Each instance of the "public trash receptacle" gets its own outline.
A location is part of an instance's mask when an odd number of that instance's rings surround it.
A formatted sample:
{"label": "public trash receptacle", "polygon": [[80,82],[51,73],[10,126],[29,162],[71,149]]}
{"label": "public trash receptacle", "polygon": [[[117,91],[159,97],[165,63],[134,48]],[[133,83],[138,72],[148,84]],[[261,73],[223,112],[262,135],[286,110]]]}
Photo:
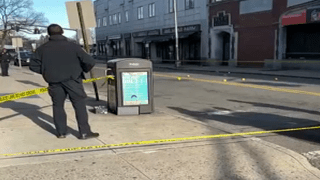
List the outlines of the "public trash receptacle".
{"label": "public trash receptacle", "polygon": [[148,60],[140,59],[129,59],[121,59],[111,60],[107,62],[107,66],[108,70],[107,75],[112,75],[116,78],[112,79],[108,79],[107,93],[108,95],[108,107],[110,111],[118,115],[133,115],[153,113],[154,109],[154,103],[153,99],[154,93],[154,88],[153,75],[152,62]]}

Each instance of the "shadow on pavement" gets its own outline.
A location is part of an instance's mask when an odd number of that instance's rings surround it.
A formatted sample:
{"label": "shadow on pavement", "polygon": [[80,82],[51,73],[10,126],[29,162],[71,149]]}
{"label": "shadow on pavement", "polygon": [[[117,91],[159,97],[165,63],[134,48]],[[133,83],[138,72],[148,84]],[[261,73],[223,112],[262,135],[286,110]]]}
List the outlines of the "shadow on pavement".
{"label": "shadow on pavement", "polygon": [[[257,112],[233,112],[232,114],[222,115],[218,115],[211,112],[215,110],[210,109],[202,111],[194,111],[178,107],[168,107],[168,108],[189,116],[197,120],[204,122],[213,121],[217,121],[234,125],[254,127],[266,130],[275,130],[291,128],[299,128],[304,127],[319,126],[320,124],[318,121],[309,120],[307,119],[288,117],[274,114],[270,114]],[[307,131],[284,132],[276,133],[278,134],[295,138],[317,143],[320,143],[320,130],[305,130]],[[289,107],[286,108],[289,109]]]}
{"label": "shadow on pavement", "polygon": [[256,102],[241,101],[237,100],[227,100],[231,102],[232,102],[248,104],[259,107],[271,108],[283,110],[292,111],[296,111],[306,113],[317,115],[320,115],[320,112],[319,111],[309,110],[297,108],[284,106],[278,105],[269,104]]}
{"label": "shadow on pavement", "polygon": [[18,82],[31,85],[39,87],[44,87],[44,86],[34,82],[26,80],[15,80]]}
{"label": "shadow on pavement", "polygon": [[[4,120],[8,120],[13,117],[15,116],[22,115],[33,121],[34,123],[44,130],[54,135],[56,135],[57,134],[55,128],[53,127],[54,125],[53,118],[45,113],[41,112],[41,108],[42,109],[52,106],[48,106],[40,107],[36,105],[21,102],[17,102],[11,101],[13,102],[0,103],[0,108],[5,108],[10,109],[16,112],[17,112],[17,114],[11,115],[4,117],[0,118],[0,121]],[[67,127],[67,131],[71,134],[77,137],[79,133],[75,130],[69,127]]]}

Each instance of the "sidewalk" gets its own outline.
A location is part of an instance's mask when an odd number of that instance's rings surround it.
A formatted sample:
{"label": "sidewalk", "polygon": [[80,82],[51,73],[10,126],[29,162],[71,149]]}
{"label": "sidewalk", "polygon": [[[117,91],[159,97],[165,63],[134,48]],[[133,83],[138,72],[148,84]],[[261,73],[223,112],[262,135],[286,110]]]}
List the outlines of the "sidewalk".
{"label": "sidewalk", "polygon": [[[292,77],[303,78],[316,79],[320,79],[320,73],[319,71],[311,70],[272,70],[264,68],[249,68],[239,67],[217,66],[209,66],[189,65],[183,65],[177,69],[180,69],[178,70],[189,71],[200,71],[226,73],[246,74],[259,75],[265,75],[283,77]],[[168,69],[177,70],[174,64],[154,64],[154,68],[157,69]]]}
{"label": "sidewalk", "polygon": [[[68,118],[68,124],[71,135],[64,139],[56,139],[52,116],[51,101],[47,93],[32,97],[0,104],[0,176],[0,180],[7,179],[110,179],[114,180],[133,179],[173,179],[205,179],[209,180],[222,179],[304,179],[312,180],[320,178],[320,171],[310,165],[305,157],[288,149],[263,141],[257,138],[243,137],[224,138],[198,141],[183,142],[112,148],[107,148],[102,151],[90,151],[75,153],[59,153],[53,156],[36,156],[16,158],[10,158],[1,156],[3,154],[43,150],[89,146],[161,139],[178,138],[218,134],[226,134],[226,132],[186,118],[172,115],[160,109],[156,109],[155,113],[149,115],[131,116],[118,116],[111,114],[104,115],[89,113],[90,124],[93,130],[101,133],[99,138],[82,141],[77,139],[78,133],[74,112],[70,102],[66,101],[66,107]],[[9,77],[0,77],[0,95],[22,91],[47,86],[40,75],[36,75],[28,70],[10,66]],[[88,96],[88,110],[98,103],[94,101],[94,93],[87,90]],[[100,93],[101,100],[105,100],[107,94]],[[103,101],[98,104],[106,104]]]}

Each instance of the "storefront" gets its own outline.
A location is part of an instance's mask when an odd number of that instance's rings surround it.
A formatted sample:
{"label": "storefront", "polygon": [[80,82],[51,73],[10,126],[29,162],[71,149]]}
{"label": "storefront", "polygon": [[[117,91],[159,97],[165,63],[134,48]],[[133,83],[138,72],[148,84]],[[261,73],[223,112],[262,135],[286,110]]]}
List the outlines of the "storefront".
{"label": "storefront", "polygon": [[99,40],[101,41],[97,41],[97,55],[101,56],[106,55],[106,47],[107,41],[105,40]]}
{"label": "storefront", "polygon": [[131,33],[127,33],[123,35],[124,39],[125,47],[125,56],[130,57],[131,55]]}
{"label": "storefront", "polygon": [[114,35],[106,37],[108,38],[108,55],[113,57],[122,56],[122,35],[120,34],[116,35]]}
{"label": "storefront", "polygon": [[320,30],[319,32],[320,26],[320,6],[298,10],[282,16],[281,18],[282,22],[282,35],[284,39],[281,43],[285,48],[285,52],[284,50],[282,59],[320,59]]}
{"label": "storefront", "polygon": [[[190,63],[194,64],[195,63],[199,63],[201,58],[201,26],[199,25],[190,25],[188,26],[178,27],[179,47],[179,57],[183,64]],[[166,29],[162,29],[162,35],[166,38],[163,38],[167,40],[166,42],[162,42],[158,45],[162,50],[162,58],[164,62],[166,61],[173,62],[176,58],[176,52],[175,43],[176,45],[175,36],[175,28],[164,28]]]}
{"label": "storefront", "polygon": [[143,42],[144,38],[148,35],[148,31],[140,31],[142,32],[138,32],[132,33],[132,34],[134,45],[134,52],[133,56],[144,58],[147,58],[146,50],[145,45]]}
{"label": "storefront", "polygon": [[132,35],[134,38],[135,45],[136,55],[137,56],[147,59],[154,59],[156,58],[157,50],[157,44],[156,46],[157,40],[156,40],[160,35],[160,29],[156,29],[154,30],[138,32],[133,33]]}

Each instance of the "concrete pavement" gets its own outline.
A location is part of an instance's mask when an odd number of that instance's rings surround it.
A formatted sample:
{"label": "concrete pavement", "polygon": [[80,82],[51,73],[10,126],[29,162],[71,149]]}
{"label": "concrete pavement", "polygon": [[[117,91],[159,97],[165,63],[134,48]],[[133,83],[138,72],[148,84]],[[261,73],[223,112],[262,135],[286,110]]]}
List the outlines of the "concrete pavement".
{"label": "concrete pavement", "polygon": [[[17,158],[4,157],[0,155],[0,179],[320,179],[320,171],[309,164],[306,158],[300,154],[279,146],[251,137],[238,137],[234,138],[225,138],[202,141],[181,142],[162,144],[106,149],[99,151],[89,151],[74,153],[59,153],[54,155],[38,156],[24,156]],[[156,109],[155,113],[149,115],[131,116],[116,116],[112,114],[104,115],[89,113],[90,121],[93,130],[102,134],[99,138],[83,141],[77,139],[77,127],[72,107],[69,101],[65,102],[68,116],[68,124],[71,135],[64,139],[57,139],[54,135],[55,131],[53,125],[50,98],[47,93],[32,97],[0,104],[0,154],[75,147],[109,144],[159,139],[163,139],[229,133],[181,116],[174,116],[161,109]],[[3,95],[46,86],[40,75],[36,75],[26,69],[20,69],[16,67],[10,67],[10,77],[0,77],[0,94]],[[94,102],[94,93],[88,88],[88,109],[92,109],[92,105],[105,104],[106,94],[100,92],[101,102]]]}

